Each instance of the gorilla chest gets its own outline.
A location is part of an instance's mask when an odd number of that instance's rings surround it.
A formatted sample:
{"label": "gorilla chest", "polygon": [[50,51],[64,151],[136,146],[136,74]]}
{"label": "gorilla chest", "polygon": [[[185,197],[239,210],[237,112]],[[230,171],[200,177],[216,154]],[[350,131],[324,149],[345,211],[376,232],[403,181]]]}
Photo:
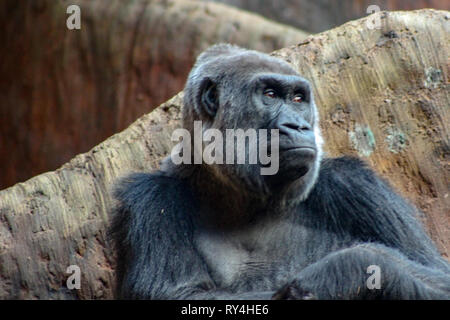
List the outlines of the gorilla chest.
{"label": "gorilla chest", "polygon": [[[301,265],[298,262],[292,261],[292,257],[300,258],[296,255],[291,254],[299,248],[291,248],[288,244],[293,242],[287,240],[291,233],[286,231],[292,228],[281,224],[262,228],[260,227],[236,232],[218,233],[203,232],[197,234],[195,238],[195,243],[200,253],[206,262],[214,280],[218,284],[222,286],[236,285],[248,278],[252,278],[252,284],[256,284],[255,279],[264,279],[265,282],[272,280],[274,283],[277,279],[286,278],[290,272],[292,264]],[[279,231],[284,229],[284,233]]]}

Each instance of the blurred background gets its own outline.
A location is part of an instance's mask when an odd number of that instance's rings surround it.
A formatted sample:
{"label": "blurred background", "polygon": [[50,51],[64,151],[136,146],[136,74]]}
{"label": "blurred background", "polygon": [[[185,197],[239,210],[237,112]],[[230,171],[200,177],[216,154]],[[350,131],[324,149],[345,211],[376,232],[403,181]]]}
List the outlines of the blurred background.
{"label": "blurred background", "polygon": [[[0,51],[0,190],[44,172],[56,169],[77,154],[87,151],[108,137],[125,128],[142,114],[147,113],[183,89],[184,82],[197,54],[213,43],[229,42],[266,52],[299,43],[310,34],[320,32],[367,15],[368,5],[376,5],[382,10],[407,10],[423,8],[450,9],[450,0],[394,0],[390,1],[340,0],[224,0],[212,1],[190,0],[93,0],[89,1],[23,0],[1,0],[0,5],[0,37],[2,44]],[[81,29],[68,30],[66,24],[69,14],[65,11],[70,4],[77,4],[81,10]]]}

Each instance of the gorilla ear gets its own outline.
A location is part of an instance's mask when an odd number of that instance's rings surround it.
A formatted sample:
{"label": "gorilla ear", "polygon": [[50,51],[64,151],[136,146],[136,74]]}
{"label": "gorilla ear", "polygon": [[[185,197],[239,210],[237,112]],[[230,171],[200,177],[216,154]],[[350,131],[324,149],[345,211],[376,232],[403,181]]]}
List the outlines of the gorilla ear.
{"label": "gorilla ear", "polygon": [[206,113],[212,117],[214,117],[216,113],[219,106],[217,86],[210,78],[206,78],[201,81],[200,87],[200,97],[199,102],[202,107]]}

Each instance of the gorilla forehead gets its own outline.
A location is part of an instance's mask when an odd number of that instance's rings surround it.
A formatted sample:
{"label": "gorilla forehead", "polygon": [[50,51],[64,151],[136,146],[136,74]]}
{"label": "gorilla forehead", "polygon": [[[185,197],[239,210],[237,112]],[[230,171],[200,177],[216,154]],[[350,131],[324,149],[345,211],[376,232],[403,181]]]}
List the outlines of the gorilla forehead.
{"label": "gorilla forehead", "polygon": [[197,61],[196,74],[209,77],[217,81],[242,80],[247,81],[256,74],[261,72],[289,75],[299,75],[288,63],[282,60],[260,52],[231,47],[230,49],[213,55],[207,51],[204,58],[202,54]]}

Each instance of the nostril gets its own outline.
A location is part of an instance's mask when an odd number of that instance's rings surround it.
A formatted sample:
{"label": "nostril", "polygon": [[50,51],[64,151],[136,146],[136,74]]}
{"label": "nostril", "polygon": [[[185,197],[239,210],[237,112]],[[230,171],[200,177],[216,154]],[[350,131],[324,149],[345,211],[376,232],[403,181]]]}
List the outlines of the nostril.
{"label": "nostril", "polygon": [[311,130],[311,127],[309,126],[302,126],[301,128],[300,126],[300,131],[307,131]]}
{"label": "nostril", "polygon": [[298,125],[294,123],[286,123],[284,124],[283,125],[283,126],[288,128],[292,130],[301,130],[299,125]]}
{"label": "nostril", "polygon": [[284,123],[282,126],[288,129],[296,131],[310,131],[312,127],[306,124],[288,123]]}

